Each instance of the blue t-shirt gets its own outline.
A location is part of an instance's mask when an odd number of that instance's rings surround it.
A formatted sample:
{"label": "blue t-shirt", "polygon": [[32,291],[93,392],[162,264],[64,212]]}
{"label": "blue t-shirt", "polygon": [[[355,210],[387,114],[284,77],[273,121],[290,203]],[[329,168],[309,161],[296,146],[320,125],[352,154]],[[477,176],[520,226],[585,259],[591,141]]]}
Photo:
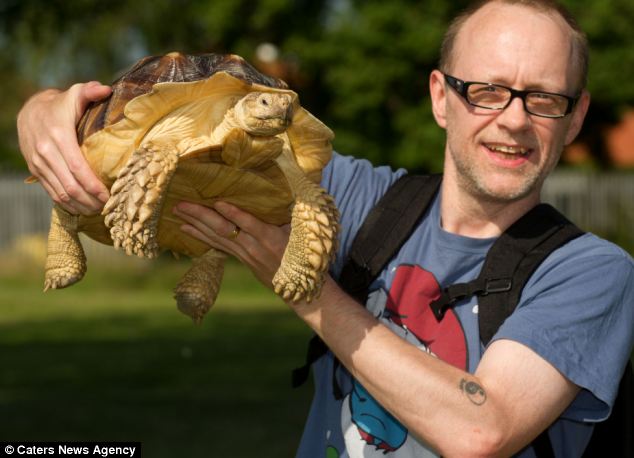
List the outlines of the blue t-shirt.
{"label": "blue t-shirt", "polygon": [[[511,339],[526,345],[553,365],[582,390],[569,407],[548,431],[557,457],[580,457],[592,433],[592,423],[606,418],[609,414],[623,370],[634,342],[634,263],[629,255],[615,245],[588,233],[568,243],[552,253],[539,267],[526,284],[516,310],[499,329],[493,339]],[[438,195],[420,224],[396,256],[373,284],[366,307],[383,323],[409,342],[447,362],[471,373],[475,371],[484,351],[479,335],[477,298],[463,300],[447,313],[440,323],[433,317],[429,304],[439,294],[441,286],[472,280],[478,275],[488,251],[495,239],[474,239],[446,232],[440,226],[440,201],[443,196]],[[315,394],[297,457],[431,457],[436,455],[408,433],[406,428],[380,406],[346,370],[335,364],[331,353],[314,363]],[[340,250],[332,272],[335,277],[339,275],[348,250],[363,220],[388,188],[404,171],[393,171],[387,167],[374,168],[369,162],[335,154],[324,172],[322,184],[334,197],[341,214]],[[333,371],[345,397],[337,401],[333,394]],[[528,447],[516,456],[533,458],[534,452]]]}

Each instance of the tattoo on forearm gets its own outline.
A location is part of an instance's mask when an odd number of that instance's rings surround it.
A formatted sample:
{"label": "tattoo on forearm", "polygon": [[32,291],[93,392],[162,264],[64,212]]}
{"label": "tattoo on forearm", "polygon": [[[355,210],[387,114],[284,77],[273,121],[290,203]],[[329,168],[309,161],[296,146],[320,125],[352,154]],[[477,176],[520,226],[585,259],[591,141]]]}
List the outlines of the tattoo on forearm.
{"label": "tattoo on forearm", "polygon": [[478,384],[473,381],[470,381],[463,378],[460,382],[460,388],[466,395],[469,400],[474,404],[478,406],[484,404],[487,398],[486,393],[482,387]]}

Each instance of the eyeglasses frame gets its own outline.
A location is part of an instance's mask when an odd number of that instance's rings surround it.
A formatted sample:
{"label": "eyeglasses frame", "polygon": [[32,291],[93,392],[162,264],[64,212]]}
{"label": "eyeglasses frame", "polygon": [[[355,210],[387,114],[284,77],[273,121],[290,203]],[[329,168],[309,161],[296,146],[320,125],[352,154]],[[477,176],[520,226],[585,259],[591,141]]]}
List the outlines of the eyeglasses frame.
{"label": "eyeglasses frame", "polygon": [[[512,102],[516,98],[521,98],[525,112],[535,116],[555,119],[564,117],[571,113],[577,101],[579,100],[580,94],[573,97],[563,94],[544,91],[526,90],[519,90],[502,85],[488,82],[465,81],[450,75],[443,73],[446,82],[451,87],[469,104],[480,108],[498,111],[506,109]],[[485,107],[471,102],[468,98],[468,89],[472,84],[477,84],[502,88],[509,91],[511,96],[505,106],[498,108]],[[560,115],[547,115],[534,113],[529,110],[526,104],[526,97],[531,94],[540,94],[553,95],[565,98],[567,101],[567,106],[565,112]]]}

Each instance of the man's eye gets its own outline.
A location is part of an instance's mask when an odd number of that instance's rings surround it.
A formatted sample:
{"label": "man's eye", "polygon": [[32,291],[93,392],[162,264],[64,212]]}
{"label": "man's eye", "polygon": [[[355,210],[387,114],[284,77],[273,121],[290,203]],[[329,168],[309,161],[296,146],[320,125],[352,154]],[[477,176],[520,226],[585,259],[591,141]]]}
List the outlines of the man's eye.
{"label": "man's eye", "polygon": [[470,92],[475,95],[492,94],[497,94],[502,93],[505,91],[501,88],[496,86],[488,85],[475,85],[471,87],[471,91]]}

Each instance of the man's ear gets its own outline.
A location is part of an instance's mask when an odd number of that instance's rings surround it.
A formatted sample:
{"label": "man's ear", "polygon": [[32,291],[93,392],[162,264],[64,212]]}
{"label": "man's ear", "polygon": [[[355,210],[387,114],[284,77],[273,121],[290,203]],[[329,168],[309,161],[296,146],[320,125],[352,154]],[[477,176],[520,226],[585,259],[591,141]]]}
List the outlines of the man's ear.
{"label": "man's ear", "polygon": [[582,127],[590,102],[590,93],[584,89],[571,114],[572,118],[565,139],[565,145],[569,145],[576,138]]}
{"label": "man's ear", "polygon": [[439,70],[433,70],[429,78],[429,86],[432,105],[432,111],[437,124],[442,128],[446,128],[446,86],[444,76]]}

